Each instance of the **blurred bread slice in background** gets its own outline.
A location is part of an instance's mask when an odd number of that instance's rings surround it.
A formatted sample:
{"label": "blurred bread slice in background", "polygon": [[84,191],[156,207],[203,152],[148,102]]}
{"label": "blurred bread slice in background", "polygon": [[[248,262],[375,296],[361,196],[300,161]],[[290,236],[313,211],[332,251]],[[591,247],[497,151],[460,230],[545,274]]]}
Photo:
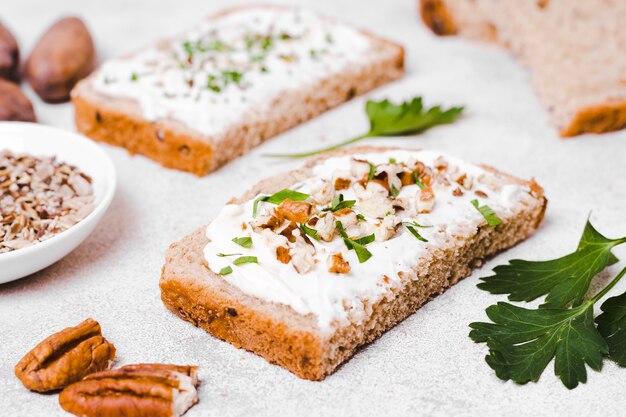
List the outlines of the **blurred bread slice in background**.
{"label": "blurred bread slice in background", "polygon": [[437,35],[459,35],[467,38],[495,43],[508,47],[531,73],[532,82],[541,100],[549,112],[551,121],[563,138],[588,133],[601,133],[623,129],[626,125],[626,60],[622,57],[626,42],[626,1],[620,0],[420,0],[419,6],[423,21]]}

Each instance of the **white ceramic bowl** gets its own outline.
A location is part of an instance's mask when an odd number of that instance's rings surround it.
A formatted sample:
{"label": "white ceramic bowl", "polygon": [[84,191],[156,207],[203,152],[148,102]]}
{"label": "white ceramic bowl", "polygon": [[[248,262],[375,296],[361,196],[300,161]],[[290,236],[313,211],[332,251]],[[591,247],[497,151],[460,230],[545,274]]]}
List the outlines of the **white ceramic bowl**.
{"label": "white ceramic bowl", "polygon": [[67,230],[49,239],[28,247],[0,254],[0,284],[23,277],[38,271],[54,263],[72,251],[90,234],[101,219],[112,201],[116,187],[116,175],[114,167],[110,159],[100,147],[82,135],[56,128],[31,123],[13,122],[0,122],[0,150],[8,149],[14,153],[25,153],[35,156],[56,156],[58,162],[65,162],[75,166],[92,178],[95,199],[93,211],[80,222]]}

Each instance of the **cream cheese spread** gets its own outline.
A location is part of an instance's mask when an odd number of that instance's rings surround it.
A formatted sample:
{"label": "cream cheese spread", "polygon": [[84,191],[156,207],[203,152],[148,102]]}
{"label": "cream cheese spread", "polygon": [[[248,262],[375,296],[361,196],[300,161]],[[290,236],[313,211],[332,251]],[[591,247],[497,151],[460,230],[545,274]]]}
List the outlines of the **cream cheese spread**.
{"label": "cream cheese spread", "polygon": [[[491,208],[504,222],[523,204],[533,200],[529,186],[505,181],[482,168],[433,151],[392,150],[379,153],[332,157],[316,166],[311,177],[288,188],[307,197],[302,203],[310,203],[309,220],[303,223],[309,230],[317,230],[318,241],[299,227],[290,233],[298,238],[293,242],[287,241],[284,226],[290,222],[287,218],[280,227],[272,223],[287,207],[259,200],[254,217],[253,212],[256,198],[243,204],[226,205],[205,232],[209,242],[203,251],[210,270],[217,272],[226,268],[227,274],[223,278],[244,292],[268,301],[285,304],[302,314],[315,314],[321,331],[329,331],[336,325],[366,319],[368,307],[402,283],[400,274],[429,261],[433,249],[449,246],[456,237],[472,237],[479,227],[486,226],[485,217],[472,202]],[[351,241],[373,235],[363,245],[372,256],[361,263],[355,250],[350,250],[335,225],[340,221]],[[343,273],[331,272],[333,254],[339,254],[344,263]],[[339,194],[350,207],[332,212],[330,208],[337,203]],[[233,264],[239,256],[255,257],[257,263]],[[288,247],[291,260],[279,259],[279,246]],[[231,239],[250,238],[246,248]],[[414,235],[408,226],[422,238]]]}
{"label": "cream cheese spread", "polygon": [[163,42],[129,57],[111,60],[105,63],[94,77],[93,86],[96,91],[105,95],[136,100],[147,120],[174,119],[207,136],[218,136],[231,126],[256,117],[270,111],[269,103],[286,91],[317,84],[323,79],[339,74],[348,67],[368,62],[372,41],[360,31],[321,17],[313,12],[299,9],[271,7],[249,7],[205,21],[196,28],[170,41]]}

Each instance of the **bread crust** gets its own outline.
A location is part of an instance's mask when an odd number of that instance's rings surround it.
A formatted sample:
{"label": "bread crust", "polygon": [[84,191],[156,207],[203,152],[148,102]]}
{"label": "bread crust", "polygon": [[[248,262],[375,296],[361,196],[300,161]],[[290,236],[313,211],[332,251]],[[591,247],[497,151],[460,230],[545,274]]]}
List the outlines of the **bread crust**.
{"label": "bread crust", "polygon": [[[144,119],[137,103],[132,100],[108,97],[97,92],[91,86],[92,76],[80,82],[72,93],[72,100],[75,107],[75,123],[78,131],[95,140],[126,148],[132,154],[142,154],[166,167],[186,171],[201,176],[208,174],[268,139],[309,120],[342,103],[402,77],[404,73],[404,50],[402,46],[388,40],[380,38],[365,31],[360,31],[372,40],[377,58],[362,66],[348,68],[340,75],[325,78],[315,85],[296,90],[287,91],[267,106],[273,109],[271,116],[257,120],[243,120],[218,136],[205,136],[174,120],[165,119],[154,122]],[[225,10],[208,17],[212,19],[250,7],[271,7],[278,8],[282,6],[241,6]]]}
{"label": "bread crust", "polygon": [[[410,283],[396,293],[394,297],[383,299],[372,305],[372,313],[365,323],[337,328],[332,335],[321,334],[313,315],[303,316],[287,306],[269,302],[246,294],[209,269],[204,258],[203,250],[208,242],[203,227],[171,246],[167,252],[160,282],[162,300],[166,307],[181,318],[203,328],[209,333],[240,348],[254,352],[272,363],[280,365],[302,378],[313,380],[322,380],[356,352],[359,347],[372,341],[410,315],[426,302],[471,273],[471,269],[479,264],[481,260],[513,245],[531,235],[542,221],[547,203],[542,190],[536,183],[520,180],[488,167],[493,172],[511,182],[527,184],[534,189],[536,204],[529,207],[518,216],[494,228],[481,228],[479,232],[461,246],[444,249],[433,255],[436,261],[407,273],[403,281]],[[357,147],[332,152],[310,160],[303,168],[262,181],[239,198],[233,199],[232,203],[240,203],[254,197],[260,192],[271,193],[307,178],[316,164],[328,157],[363,152],[384,151],[392,148]],[[418,273],[421,279],[415,279]]]}

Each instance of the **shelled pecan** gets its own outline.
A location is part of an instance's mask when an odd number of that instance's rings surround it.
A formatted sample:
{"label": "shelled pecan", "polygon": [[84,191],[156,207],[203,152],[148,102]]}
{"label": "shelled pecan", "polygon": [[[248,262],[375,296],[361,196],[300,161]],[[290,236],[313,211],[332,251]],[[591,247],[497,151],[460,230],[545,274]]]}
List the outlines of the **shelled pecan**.
{"label": "shelled pecan", "polygon": [[69,386],[62,391],[59,398],[59,403],[63,409],[75,415],[89,417],[112,417],[116,416],[135,417],[177,417],[183,414],[197,402],[197,367],[160,364],[139,364],[125,366],[115,370],[99,372],[88,376],[83,380]]}
{"label": "shelled pecan", "polygon": [[72,383],[79,381],[90,373],[101,371],[108,368],[115,355],[115,347],[103,337],[99,323],[90,318],[75,327],[70,327],[52,335],[41,342],[21,359],[15,367],[15,374],[27,389],[39,392],[47,392],[61,389]]}

